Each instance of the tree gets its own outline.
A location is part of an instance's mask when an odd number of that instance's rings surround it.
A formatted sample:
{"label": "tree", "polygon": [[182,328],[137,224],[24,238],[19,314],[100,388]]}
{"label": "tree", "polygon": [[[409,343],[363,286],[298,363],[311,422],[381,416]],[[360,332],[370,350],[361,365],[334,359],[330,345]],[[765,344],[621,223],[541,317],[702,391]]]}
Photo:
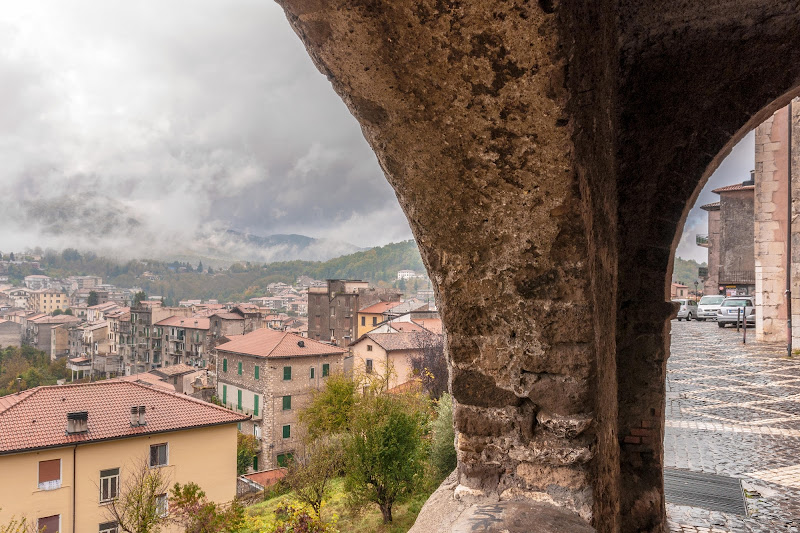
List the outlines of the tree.
{"label": "tree", "polygon": [[314,392],[311,401],[307,407],[299,413],[299,420],[306,427],[308,440],[313,441],[322,436],[347,432],[351,412],[356,402],[356,392],[357,384],[346,375],[340,373],[331,375],[327,378],[324,388]]}
{"label": "tree", "polygon": [[311,507],[317,517],[321,519],[321,509],[324,499],[328,496],[331,480],[339,475],[345,463],[343,436],[339,435],[322,436],[305,448],[305,453],[294,456],[288,467],[288,473],[285,480],[294,492],[297,499]]}
{"label": "tree", "polygon": [[248,469],[253,465],[253,457],[259,452],[259,445],[257,439],[252,435],[247,435],[240,432],[237,435],[237,475],[241,475],[247,473]]}
{"label": "tree", "polygon": [[52,312],[52,316],[56,316],[64,314],[64,311],[59,308],[57,308]]}
{"label": "tree", "polygon": [[15,254],[12,252],[11,251],[9,258],[11,262],[14,262],[15,260]]}
{"label": "tree", "polygon": [[73,314],[73,313],[72,309],[69,308],[64,311],[64,314],[72,316]]}
{"label": "tree", "polygon": [[351,427],[345,448],[347,460],[345,486],[354,504],[373,502],[379,505],[384,523],[392,523],[392,506],[413,491],[423,479],[424,469],[424,452],[423,435],[428,416],[417,399],[409,395],[377,394],[370,392],[363,396],[353,409]]}
{"label": "tree", "polygon": [[96,291],[90,291],[87,301],[87,306],[92,307],[90,306],[98,305],[99,301],[99,297]]}
{"label": "tree", "polygon": [[427,331],[415,333],[415,340],[419,350],[419,355],[410,357],[410,362],[414,373],[420,377],[424,389],[435,399],[439,398],[441,394],[448,391],[449,372],[444,352],[444,336]]}
{"label": "tree", "polygon": [[199,261],[197,268],[197,272],[199,273],[203,273],[203,266],[202,261]]}
{"label": "tree", "polygon": [[147,300],[147,296],[143,291],[139,291],[134,295],[133,306],[133,307],[137,307],[142,301],[146,301]]}
{"label": "tree", "polygon": [[38,527],[33,523],[28,521],[25,517],[18,519],[12,516],[9,522],[4,524],[0,524],[0,533],[39,533]]}
{"label": "tree", "polygon": [[182,527],[186,533],[205,533],[232,532],[239,531],[244,525],[244,508],[235,500],[227,505],[218,504],[207,500],[205,492],[196,484],[192,482],[183,485],[175,483],[170,492],[169,505],[171,520]]}
{"label": "tree", "polygon": [[117,522],[120,531],[128,533],[157,533],[168,521],[166,496],[169,490],[169,481],[165,469],[159,468],[150,468],[147,458],[142,458],[127,473],[125,481],[120,488],[118,496],[105,506],[105,512],[109,519]]}
{"label": "tree", "polygon": [[432,434],[430,456],[430,462],[437,474],[439,479],[444,479],[457,467],[457,456],[454,443],[455,437],[453,422],[453,408],[452,397],[447,393],[443,393],[438,400],[436,407],[437,418],[431,423]]}

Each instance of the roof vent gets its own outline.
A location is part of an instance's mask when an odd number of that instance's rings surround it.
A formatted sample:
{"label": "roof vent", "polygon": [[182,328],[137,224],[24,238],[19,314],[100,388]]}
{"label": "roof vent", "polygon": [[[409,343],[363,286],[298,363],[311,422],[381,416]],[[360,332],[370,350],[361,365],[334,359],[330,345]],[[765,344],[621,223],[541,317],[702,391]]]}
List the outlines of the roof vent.
{"label": "roof vent", "polygon": [[303,340],[301,340],[297,342],[298,347],[302,348],[305,347],[305,344]]}
{"label": "roof vent", "polygon": [[146,411],[145,406],[134,406],[130,408],[130,418],[131,426],[134,427],[142,426],[146,425],[146,419],[145,415]]}
{"label": "roof vent", "polygon": [[88,431],[88,411],[83,411],[81,412],[73,412],[67,414],[67,433],[70,434],[84,433]]}

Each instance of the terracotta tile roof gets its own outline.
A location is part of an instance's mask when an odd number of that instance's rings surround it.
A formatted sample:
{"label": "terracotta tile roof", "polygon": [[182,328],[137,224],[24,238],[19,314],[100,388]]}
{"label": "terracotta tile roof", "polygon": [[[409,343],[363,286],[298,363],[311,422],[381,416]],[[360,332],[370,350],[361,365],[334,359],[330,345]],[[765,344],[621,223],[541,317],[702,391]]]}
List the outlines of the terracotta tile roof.
{"label": "terracotta tile roof", "polygon": [[227,312],[229,313],[216,313],[210,316],[216,316],[223,319],[228,320],[244,320],[244,317],[235,313],[231,313]]}
{"label": "terracotta tile roof", "polygon": [[33,319],[29,319],[29,321],[38,324],[57,324],[76,323],[81,322],[80,318],[70,315],[61,314],[54,316],[44,315]]}
{"label": "terracotta tile roof", "polygon": [[154,324],[154,325],[161,326],[180,327],[194,329],[204,329],[206,330],[210,328],[210,318],[206,317],[193,317],[171,316]]}
{"label": "terracotta tile roof", "polygon": [[420,325],[433,333],[439,334],[443,334],[443,326],[441,318],[429,318],[425,319],[416,319],[412,321]]}
{"label": "terracotta tile roof", "polygon": [[414,393],[422,391],[422,381],[418,378],[413,378],[413,379],[398,385],[387,390],[386,392],[390,394],[395,394]]}
{"label": "terracotta tile roof", "polygon": [[160,374],[166,377],[172,377],[197,371],[201,369],[184,364],[177,364],[151,370],[151,373],[158,375]]}
{"label": "terracotta tile roof", "polygon": [[392,328],[400,332],[420,332],[426,330],[422,326],[413,322],[406,322],[394,321],[388,323]]}
{"label": "terracotta tile roof", "polygon": [[755,185],[744,185],[740,183],[739,184],[735,184],[727,186],[721,187],[711,191],[718,194],[724,192],[740,191],[745,190],[753,190]]}
{"label": "terracotta tile roof", "polygon": [[407,350],[420,349],[422,342],[422,335],[418,332],[400,332],[396,333],[367,333],[361,338],[368,337],[382,348],[387,351]]}
{"label": "terracotta tile roof", "polygon": [[[39,387],[4,400],[0,407],[0,454],[43,448],[62,446],[208,426],[235,423],[250,418],[190,397],[126,381],[109,380],[101,382],[73,385]],[[88,411],[88,433],[66,434],[67,413]],[[130,426],[130,407],[142,405],[146,407],[146,426]]]}
{"label": "terracotta tile roof", "polygon": [[700,206],[701,209],[708,211],[715,210],[719,210],[720,208],[720,203],[719,201]]}
{"label": "terracotta tile roof", "polygon": [[90,363],[91,362],[91,358],[87,357],[75,357],[77,358],[73,358],[69,359],[69,363],[76,364],[86,363]]}
{"label": "terracotta tile roof", "polygon": [[380,314],[385,312],[397,306],[401,305],[401,302],[397,301],[392,302],[380,302],[369,306],[359,310],[359,313],[367,313]]}
{"label": "terracotta tile roof", "polygon": [[243,477],[260,485],[265,488],[275,484],[276,483],[287,475],[287,468],[277,468],[273,469],[244,475]]}
{"label": "terracotta tile roof", "polygon": [[[230,337],[231,341],[218,346],[216,350],[262,357],[296,357],[316,355],[332,355],[345,353],[347,351],[338,347],[302,337],[292,333],[272,330],[265,327],[244,335]],[[298,344],[303,342],[303,348]]]}
{"label": "terracotta tile roof", "polygon": [[163,378],[148,372],[149,373],[142,373],[114,378],[115,380],[138,383],[147,386],[153,386],[173,392],[175,391],[174,385],[163,380]]}

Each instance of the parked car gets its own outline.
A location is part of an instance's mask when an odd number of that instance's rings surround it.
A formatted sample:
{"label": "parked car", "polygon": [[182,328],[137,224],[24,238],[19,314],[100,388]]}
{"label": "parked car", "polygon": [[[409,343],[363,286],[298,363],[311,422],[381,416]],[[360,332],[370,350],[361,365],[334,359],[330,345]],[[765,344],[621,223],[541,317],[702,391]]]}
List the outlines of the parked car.
{"label": "parked car", "polygon": [[708,295],[701,298],[698,305],[697,319],[704,322],[706,319],[713,320],[717,320],[717,312],[721,304],[726,297],[722,295]]}
{"label": "parked car", "polygon": [[743,311],[746,319],[747,324],[755,324],[755,309],[753,297],[743,296],[737,296],[735,297],[728,297],[723,300],[717,312],[717,322],[719,327],[725,327],[726,324],[736,324],[739,313]]}
{"label": "parked car", "polygon": [[691,299],[674,299],[673,302],[681,304],[677,316],[678,321],[685,319],[689,321],[698,316],[698,306],[697,302]]}

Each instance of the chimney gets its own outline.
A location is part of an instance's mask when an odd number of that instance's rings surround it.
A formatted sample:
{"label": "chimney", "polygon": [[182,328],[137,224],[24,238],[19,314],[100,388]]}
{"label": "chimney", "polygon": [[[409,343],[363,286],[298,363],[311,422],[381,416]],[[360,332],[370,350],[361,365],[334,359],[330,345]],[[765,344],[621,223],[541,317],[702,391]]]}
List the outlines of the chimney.
{"label": "chimney", "polygon": [[88,431],[88,411],[83,411],[81,412],[76,412],[68,413],[67,418],[67,434],[71,434],[84,433]]}
{"label": "chimney", "polygon": [[750,172],[750,176],[749,180],[743,182],[742,185],[745,186],[754,185],[755,183],[755,170],[751,170]]}
{"label": "chimney", "polygon": [[146,425],[146,419],[145,415],[146,411],[145,406],[132,406],[130,409],[130,422],[132,427],[142,426]]}

